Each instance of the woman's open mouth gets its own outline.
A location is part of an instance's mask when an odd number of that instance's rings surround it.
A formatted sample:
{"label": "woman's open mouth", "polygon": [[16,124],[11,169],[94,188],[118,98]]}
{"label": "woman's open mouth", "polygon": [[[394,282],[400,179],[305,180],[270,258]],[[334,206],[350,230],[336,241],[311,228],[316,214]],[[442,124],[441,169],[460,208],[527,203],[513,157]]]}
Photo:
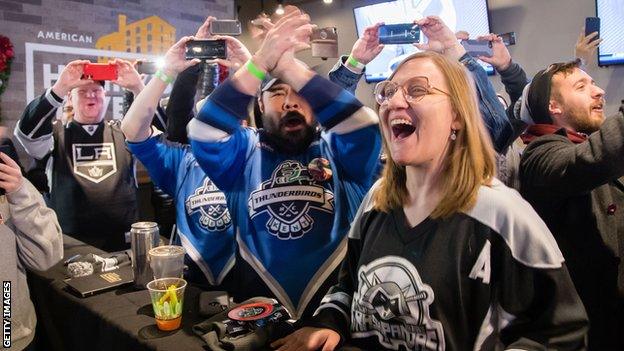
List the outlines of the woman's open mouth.
{"label": "woman's open mouth", "polygon": [[398,118],[390,121],[390,125],[394,138],[401,140],[410,136],[417,128],[412,124],[411,120],[403,118]]}

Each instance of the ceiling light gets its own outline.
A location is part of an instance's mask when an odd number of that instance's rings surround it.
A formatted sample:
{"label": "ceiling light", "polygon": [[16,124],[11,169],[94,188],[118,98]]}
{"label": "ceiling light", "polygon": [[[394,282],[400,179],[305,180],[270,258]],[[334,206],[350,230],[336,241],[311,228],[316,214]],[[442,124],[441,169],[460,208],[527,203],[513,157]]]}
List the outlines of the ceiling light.
{"label": "ceiling light", "polygon": [[275,14],[280,15],[280,16],[284,14],[284,8],[282,4],[280,2],[277,7],[275,11]]}

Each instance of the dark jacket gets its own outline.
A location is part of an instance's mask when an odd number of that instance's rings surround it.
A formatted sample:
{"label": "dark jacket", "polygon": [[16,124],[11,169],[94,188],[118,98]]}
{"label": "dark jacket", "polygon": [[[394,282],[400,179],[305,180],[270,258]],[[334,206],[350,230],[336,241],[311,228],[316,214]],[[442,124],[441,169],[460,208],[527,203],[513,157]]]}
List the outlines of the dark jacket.
{"label": "dark jacket", "polygon": [[573,280],[590,318],[589,349],[602,350],[624,350],[624,266],[621,262],[624,251],[624,114],[620,112],[615,116],[607,118],[599,130],[588,137],[584,142],[574,143],[567,138],[564,128],[552,134],[539,137],[530,142],[522,156],[520,167],[521,193],[536,209],[554,235],[563,253]]}

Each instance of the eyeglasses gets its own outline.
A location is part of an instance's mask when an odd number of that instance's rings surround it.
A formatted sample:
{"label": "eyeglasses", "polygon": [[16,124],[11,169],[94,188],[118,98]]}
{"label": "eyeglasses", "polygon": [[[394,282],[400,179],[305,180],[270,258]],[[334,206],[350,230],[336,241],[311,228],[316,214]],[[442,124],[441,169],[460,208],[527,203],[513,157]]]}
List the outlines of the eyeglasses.
{"label": "eyeglasses", "polygon": [[428,78],[423,76],[418,76],[407,79],[401,86],[391,81],[386,80],[381,82],[376,85],[374,92],[376,102],[381,105],[388,102],[395,94],[400,87],[403,91],[403,95],[408,103],[415,103],[421,100],[425,95],[434,94],[434,90],[449,96],[450,94],[440,89],[431,86],[428,81]]}

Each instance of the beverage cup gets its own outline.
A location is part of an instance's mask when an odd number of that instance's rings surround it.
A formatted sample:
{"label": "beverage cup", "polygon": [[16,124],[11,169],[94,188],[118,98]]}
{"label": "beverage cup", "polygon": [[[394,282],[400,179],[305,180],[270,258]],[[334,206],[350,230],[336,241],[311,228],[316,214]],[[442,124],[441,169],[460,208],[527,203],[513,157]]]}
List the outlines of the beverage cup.
{"label": "beverage cup", "polygon": [[182,313],[183,309],[184,293],[187,283],[183,278],[162,278],[151,281],[146,285],[149,292],[156,321],[157,329],[165,331],[170,331],[178,329],[181,324]]}
{"label": "beverage cup", "polygon": [[167,278],[173,277],[180,278],[182,277],[184,268],[184,261],[185,249],[181,246],[169,245],[152,248],[149,252],[150,267],[153,273],[154,279]]}

